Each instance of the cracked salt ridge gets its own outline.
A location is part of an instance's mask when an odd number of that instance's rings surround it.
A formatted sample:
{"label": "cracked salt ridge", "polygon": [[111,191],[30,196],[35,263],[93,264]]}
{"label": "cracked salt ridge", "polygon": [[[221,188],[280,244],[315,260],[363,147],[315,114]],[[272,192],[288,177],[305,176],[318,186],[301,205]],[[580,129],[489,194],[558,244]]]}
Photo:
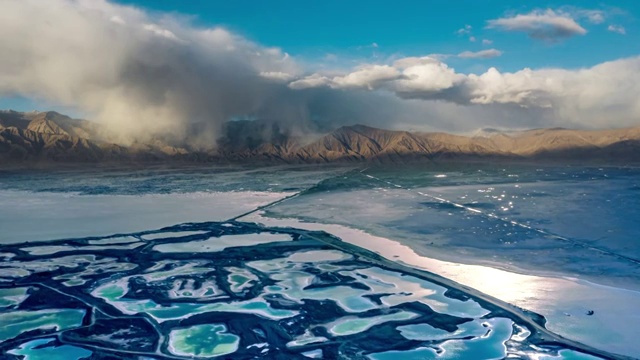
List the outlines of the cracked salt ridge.
{"label": "cracked salt ridge", "polygon": [[208,232],[206,231],[173,231],[169,232],[165,232],[153,233],[145,234],[140,236],[141,239],[147,241],[161,239],[165,239],[183,237],[206,234]]}
{"label": "cracked salt ridge", "polygon": [[37,255],[49,255],[54,254],[60,252],[66,252],[79,250],[84,251],[91,251],[114,250],[130,250],[134,249],[143,245],[142,243],[132,243],[134,244],[122,245],[115,245],[111,246],[107,245],[95,246],[84,246],[80,247],[74,246],[63,246],[59,245],[53,246],[41,246],[29,247],[21,248],[22,251],[26,251],[31,255],[39,256]]}
{"label": "cracked salt ridge", "polygon": [[[295,311],[273,309],[269,307],[259,299],[254,299],[227,304],[223,303],[203,304],[180,303],[167,306],[163,306],[151,300],[136,300],[120,299],[129,291],[128,280],[136,275],[123,277],[117,280],[103,284],[91,292],[93,296],[107,301],[124,313],[133,315],[139,312],[146,312],[158,322],[162,322],[189,317],[198,314],[214,311],[232,311],[243,313],[257,314],[272,319],[277,320],[296,315]],[[170,277],[183,275],[192,275],[211,271],[211,267],[196,267],[197,264],[187,264],[168,271],[151,272],[158,269],[172,261],[161,261],[152,268],[147,270],[142,276],[149,281],[157,281],[164,280]],[[189,296],[181,296],[181,298],[187,298],[198,295],[194,293]],[[213,296],[220,294],[216,286]]]}
{"label": "cracked salt ridge", "polygon": [[234,247],[251,246],[253,245],[292,241],[293,239],[290,235],[282,234],[274,234],[263,232],[264,233],[235,235],[225,235],[218,237],[212,237],[206,240],[199,240],[188,242],[162,244],[154,246],[153,250],[165,253],[180,253],[215,252],[222,251],[227,248]]}
{"label": "cracked salt ridge", "polygon": [[130,236],[124,236],[122,237],[114,237],[97,240],[88,240],[88,244],[95,245],[108,245],[123,244],[137,242],[141,241],[134,237]]}
{"label": "cracked salt ridge", "polygon": [[[278,287],[265,287],[266,292],[277,294],[300,303],[307,299],[321,300],[332,299],[344,309],[352,313],[357,313],[380,308],[382,306],[389,308],[410,302],[420,302],[436,310],[453,316],[466,317],[481,317],[491,312],[483,308],[475,301],[461,301],[443,296],[448,289],[412,276],[398,277],[399,273],[374,267],[355,270],[343,270],[337,272],[341,275],[356,279],[369,289],[364,294],[388,294],[380,299],[380,304],[375,304],[363,296],[363,290],[345,286],[337,285],[331,288],[306,289],[312,282],[314,275],[298,271],[296,263],[312,263],[320,267],[319,263],[347,260],[353,257],[343,252],[334,250],[314,251],[296,253],[285,258],[266,261],[247,262],[248,266],[267,274],[274,280],[279,280]],[[364,323],[373,322],[368,326],[364,324],[365,328],[381,323],[386,322],[379,318],[361,318]],[[402,295],[396,294],[400,289],[404,291]]]}
{"label": "cracked salt ridge", "polygon": [[428,306],[436,311],[459,317],[470,317],[479,318],[489,314],[491,312],[474,301],[463,301],[452,299],[444,295],[447,291],[447,288],[425,280],[409,276],[397,277],[398,273],[391,271],[378,268],[370,268],[351,271],[342,271],[341,274],[354,276],[358,278],[375,292],[382,292],[400,288],[412,295],[404,295],[393,294],[385,297],[380,301],[387,306],[392,307],[408,301],[408,298],[414,301],[420,302]]}
{"label": "cracked salt ridge", "polygon": [[[339,251],[334,250],[332,251],[319,251],[299,252],[282,259],[273,259],[255,262],[253,264],[267,272],[272,272],[282,268],[282,266],[272,266],[269,262],[281,263],[314,264],[325,261],[339,261],[351,258],[351,255],[343,253]],[[400,283],[393,281],[389,282],[389,276],[394,275],[396,279],[400,273],[374,268],[366,268],[361,270],[368,276],[360,279],[361,282],[366,282],[374,288],[378,287],[378,291],[392,289],[398,290],[397,288],[404,283],[421,280],[412,276],[401,279]],[[160,272],[156,277],[165,279],[174,274],[187,270],[198,269],[194,266],[202,265],[201,261],[191,265],[190,269],[183,268],[176,271],[170,271]],[[103,289],[107,292],[100,295],[108,296],[113,299],[119,299],[125,291],[123,283],[122,289]],[[162,264],[156,264],[149,269],[158,270],[164,267]],[[405,296],[404,302],[416,300],[413,297]],[[384,306],[389,306],[391,303],[400,304],[396,301],[390,299]],[[296,265],[290,271],[291,274],[297,274]],[[304,280],[301,284],[295,284],[304,286],[308,285],[308,281]],[[461,302],[454,299],[448,299],[449,302]],[[430,293],[424,295],[429,296],[434,295]],[[440,292],[447,289],[441,288]],[[305,295],[300,298],[306,298]],[[427,304],[432,305],[429,301]]]}
{"label": "cracked salt ridge", "polygon": [[[179,267],[167,272],[154,273],[148,276],[154,279],[163,279],[169,276],[173,276],[181,274],[193,274],[194,269],[191,265],[187,268],[183,267]],[[309,260],[311,256],[317,260],[319,255],[321,255],[320,252],[310,252],[310,254],[301,253],[290,256],[290,261],[298,261]],[[345,256],[343,255],[336,256],[329,256],[335,260]],[[117,296],[121,296],[123,292],[119,292],[121,293]],[[157,264],[154,268],[158,267]],[[120,280],[126,280],[125,278]]]}

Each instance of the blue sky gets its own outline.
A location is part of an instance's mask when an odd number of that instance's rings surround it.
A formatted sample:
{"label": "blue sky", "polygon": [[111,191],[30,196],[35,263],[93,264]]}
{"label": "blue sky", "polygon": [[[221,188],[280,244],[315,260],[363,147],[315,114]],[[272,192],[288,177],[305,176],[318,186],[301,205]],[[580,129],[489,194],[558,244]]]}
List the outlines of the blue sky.
{"label": "blue sky", "polygon": [[[596,1],[590,0],[554,2],[499,0],[435,0],[419,1],[342,0],[306,1],[287,0],[265,1],[248,0],[228,1],[193,0],[119,0],[119,2],[162,12],[173,12],[193,16],[193,22],[199,26],[207,27],[220,25],[266,46],[276,46],[293,55],[313,61],[321,61],[326,54],[334,54],[344,61],[375,57],[382,58],[393,55],[420,56],[431,54],[450,54],[494,48],[504,52],[502,57],[484,60],[449,61],[458,71],[477,72],[494,65],[504,71],[515,71],[525,67],[552,67],[573,68],[590,66],[606,61],[639,54],[640,48],[638,21],[640,14],[640,1]],[[515,33],[486,28],[489,20],[517,13],[527,13],[536,9],[564,9],[568,12],[577,13],[581,10],[595,10],[603,12],[603,21],[598,24],[591,23],[589,19],[576,16],[576,20],[589,33],[554,42],[535,41],[523,33]],[[607,30],[609,25],[625,27],[626,36]],[[467,25],[472,27],[467,37],[456,33]],[[491,45],[482,43],[483,39],[492,41]],[[477,41],[468,41],[473,36]],[[370,47],[374,42],[378,48]]]}

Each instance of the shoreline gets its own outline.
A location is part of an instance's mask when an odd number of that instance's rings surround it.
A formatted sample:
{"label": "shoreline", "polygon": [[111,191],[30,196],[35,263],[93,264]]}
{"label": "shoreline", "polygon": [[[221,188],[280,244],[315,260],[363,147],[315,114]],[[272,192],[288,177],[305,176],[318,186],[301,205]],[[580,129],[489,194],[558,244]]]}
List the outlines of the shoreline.
{"label": "shoreline", "polygon": [[310,219],[303,216],[299,217],[288,217],[287,215],[265,214],[264,212],[260,215],[264,218],[276,220],[291,220],[299,222],[301,224],[313,224],[324,225],[330,227],[335,226],[362,232],[372,237],[381,238],[396,242],[402,246],[410,249],[417,256],[437,262],[458,264],[466,266],[486,267],[518,275],[545,278],[549,278],[574,282],[583,282],[591,285],[636,293],[640,296],[640,282],[635,283],[623,281],[610,281],[606,284],[599,282],[598,279],[606,279],[583,274],[573,274],[563,273],[559,271],[547,271],[536,269],[517,266],[511,262],[507,265],[504,263],[487,259],[482,259],[457,253],[448,253],[441,248],[431,248],[429,255],[423,254],[410,247],[411,242],[403,243],[391,239],[390,234],[377,234],[371,231],[371,229],[359,228],[354,225],[328,222],[320,219]]}

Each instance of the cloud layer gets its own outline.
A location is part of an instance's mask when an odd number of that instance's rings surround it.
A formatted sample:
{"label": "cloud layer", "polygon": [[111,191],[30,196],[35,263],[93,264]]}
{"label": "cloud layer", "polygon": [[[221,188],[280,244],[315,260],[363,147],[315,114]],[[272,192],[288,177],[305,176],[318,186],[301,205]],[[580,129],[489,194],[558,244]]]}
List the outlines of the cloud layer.
{"label": "cloud layer", "polygon": [[[125,143],[162,136],[204,147],[212,147],[224,121],[238,118],[257,118],[280,120],[288,131],[306,132],[313,128],[325,129],[346,124],[362,123],[389,128],[460,131],[467,131],[484,126],[517,127],[563,126],[596,127],[635,125],[640,117],[640,58],[625,59],[577,70],[549,69],[529,69],[508,73],[492,68],[481,74],[461,74],[440,59],[428,56],[403,58],[383,63],[362,63],[349,71],[311,72],[281,49],[262,46],[223,28],[201,28],[191,25],[188,20],[175,15],[150,14],[137,8],[113,4],[105,0],[0,0],[0,96],[20,95],[76,107],[88,116],[105,124],[110,138]],[[547,11],[495,20],[491,26],[514,31],[524,31],[536,38],[561,37],[584,33],[584,29],[563,14]],[[462,52],[457,58],[488,59],[503,54],[498,49],[489,49],[476,52]],[[190,137],[189,128],[192,123],[199,123],[198,137]]]}
{"label": "cloud layer", "polygon": [[185,133],[187,123],[203,121],[214,135],[221,123],[234,116],[251,115],[264,117],[299,118],[306,115],[297,113],[298,99],[288,100],[286,93],[291,92],[281,81],[301,70],[287,54],[276,48],[263,47],[221,28],[196,29],[182,19],[168,16],[153,17],[138,9],[116,5],[100,0],[35,0],[13,1],[1,0],[0,5],[0,96],[15,94],[45,99],[66,105],[77,106],[91,117],[101,121],[124,143],[144,135],[174,134],[179,137]]}
{"label": "cloud layer", "polygon": [[623,26],[617,25],[613,25],[613,24],[608,26],[607,30],[611,32],[614,32],[619,34],[624,35],[626,34],[626,30]]}
{"label": "cloud layer", "polygon": [[508,105],[528,109],[535,108],[548,111],[559,123],[581,126],[605,127],[609,125],[636,125],[640,123],[640,104],[636,100],[640,90],[640,57],[618,60],[579,70],[549,69],[534,70],[526,69],[511,73],[502,73],[494,67],[479,75],[458,73],[443,62],[431,57],[412,57],[397,60],[391,65],[364,65],[346,75],[331,77],[314,74],[291,82],[290,87],[297,89],[324,87],[336,89],[355,89],[388,91],[403,99],[439,100],[467,106],[488,105]]}
{"label": "cloud layer", "polygon": [[[525,32],[531,38],[543,40],[552,41],[577,35],[585,35],[588,31],[577,23],[569,14],[555,11],[551,9],[545,10],[536,10],[526,14],[518,14],[514,16],[496,19],[488,21],[488,28],[494,28],[507,31]],[[603,21],[601,13],[595,13],[588,15],[592,21]]]}
{"label": "cloud layer", "polygon": [[503,53],[502,51],[494,49],[487,49],[485,50],[478,51],[476,52],[466,51],[459,54],[457,56],[461,58],[472,59],[487,59],[501,56]]}

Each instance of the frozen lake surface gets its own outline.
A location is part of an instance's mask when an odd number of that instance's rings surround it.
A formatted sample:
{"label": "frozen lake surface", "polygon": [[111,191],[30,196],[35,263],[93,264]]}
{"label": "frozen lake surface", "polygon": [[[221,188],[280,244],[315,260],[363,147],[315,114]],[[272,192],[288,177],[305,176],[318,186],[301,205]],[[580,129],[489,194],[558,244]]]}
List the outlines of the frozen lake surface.
{"label": "frozen lake surface", "polygon": [[[18,355],[67,354],[65,358],[80,358],[91,352],[127,357],[135,352],[156,356],[274,356],[276,349],[300,358],[360,354],[372,359],[401,358],[462,358],[466,354],[483,354],[482,358],[501,358],[509,354],[535,358],[588,358],[589,347],[632,356],[640,353],[635,335],[640,329],[640,265],[640,170],[629,168],[493,168],[468,166],[379,169],[317,168],[310,167],[253,169],[240,168],[104,169],[91,172],[0,171],[0,267],[0,315],[17,324],[0,344],[1,350]],[[517,316],[518,310],[509,303],[545,316],[547,329],[587,345],[582,355],[559,343],[562,350],[541,347],[535,327]],[[471,288],[453,285],[467,301],[428,280],[432,273]],[[238,313],[256,325],[256,329],[233,324]],[[434,322],[425,318],[426,308],[449,317]],[[115,351],[130,334],[132,353]],[[339,242],[317,243],[316,230]],[[79,320],[63,314],[71,309],[85,309]],[[410,280],[411,269],[425,271],[427,278]],[[48,308],[52,315],[35,322],[33,315]],[[266,326],[281,335],[263,337]],[[362,345],[365,338],[379,339],[380,344]],[[160,336],[145,338],[135,332],[155,332]],[[50,304],[39,305],[45,296],[58,299]],[[540,321],[533,313],[527,317],[535,324]],[[133,334],[121,333],[129,325]]]}

